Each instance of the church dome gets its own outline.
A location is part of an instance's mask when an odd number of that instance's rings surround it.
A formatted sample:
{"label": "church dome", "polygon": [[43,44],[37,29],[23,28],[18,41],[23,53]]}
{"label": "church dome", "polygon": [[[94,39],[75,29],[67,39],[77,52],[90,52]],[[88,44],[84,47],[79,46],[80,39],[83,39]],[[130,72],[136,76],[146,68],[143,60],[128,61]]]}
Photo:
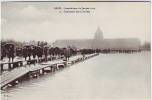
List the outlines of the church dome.
{"label": "church dome", "polygon": [[102,30],[98,27],[95,33],[94,39],[97,40],[103,40],[103,34]]}

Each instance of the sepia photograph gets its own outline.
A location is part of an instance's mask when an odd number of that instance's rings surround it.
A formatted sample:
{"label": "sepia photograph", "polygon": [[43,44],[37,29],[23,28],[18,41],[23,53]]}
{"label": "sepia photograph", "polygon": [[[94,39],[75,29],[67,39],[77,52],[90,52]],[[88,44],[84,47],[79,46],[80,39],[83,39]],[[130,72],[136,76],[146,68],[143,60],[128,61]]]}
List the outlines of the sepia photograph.
{"label": "sepia photograph", "polygon": [[0,46],[1,44],[0,53],[0,86],[1,100],[151,100],[151,46],[150,13],[151,5],[150,1],[141,0],[129,1],[124,0],[122,1],[111,0],[113,1],[104,0],[106,1],[1,1],[1,37]]}

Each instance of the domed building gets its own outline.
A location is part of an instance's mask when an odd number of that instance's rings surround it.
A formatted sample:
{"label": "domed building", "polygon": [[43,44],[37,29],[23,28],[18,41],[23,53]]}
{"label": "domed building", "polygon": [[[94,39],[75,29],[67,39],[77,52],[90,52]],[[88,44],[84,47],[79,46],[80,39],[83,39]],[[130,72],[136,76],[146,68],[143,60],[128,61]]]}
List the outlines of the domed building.
{"label": "domed building", "polygon": [[95,33],[94,39],[97,41],[102,41],[103,39],[103,33],[99,27],[98,27],[96,32]]}
{"label": "domed building", "polygon": [[135,38],[125,38],[109,39],[104,39],[103,33],[101,29],[98,27],[95,33],[94,39],[77,39],[69,40],[71,39],[67,40],[56,40],[53,44],[54,47],[61,47],[61,48],[70,46],[71,47],[75,47],[79,49],[113,49],[111,50],[119,49],[134,50],[138,50],[140,48],[141,44],[139,39]]}

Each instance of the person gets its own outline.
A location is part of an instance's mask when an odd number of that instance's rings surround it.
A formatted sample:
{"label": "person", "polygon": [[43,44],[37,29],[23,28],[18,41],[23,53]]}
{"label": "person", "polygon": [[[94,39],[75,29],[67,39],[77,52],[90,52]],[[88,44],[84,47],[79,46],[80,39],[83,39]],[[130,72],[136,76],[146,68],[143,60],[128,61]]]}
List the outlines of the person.
{"label": "person", "polygon": [[10,43],[6,43],[6,45],[5,43],[6,53],[9,59],[9,63],[10,62],[12,58],[12,63],[13,61],[15,56],[14,55],[15,51],[15,47],[14,44]]}
{"label": "person", "polygon": [[6,58],[6,50],[4,46],[5,45],[1,45],[1,59],[2,61],[5,56]]}
{"label": "person", "polygon": [[25,45],[23,48],[22,54],[25,59],[25,62],[28,54],[27,53],[27,49]]}
{"label": "person", "polygon": [[70,57],[70,49],[65,48],[64,51],[65,60],[68,61]]}
{"label": "person", "polygon": [[48,47],[46,46],[45,45],[44,50],[45,61],[47,61],[48,51]]}
{"label": "person", "polygon": [[31,49],[33,58],[35,59],[37,54],[37,48],[36,50],[37,47],[36,46],[32,46],[32,48]]}
{"label": "person", "polygon": [[41,57],[42,59],[43,52],[43,48],[39,46],[37,46],[37,53],[38,59],[39,61]]}

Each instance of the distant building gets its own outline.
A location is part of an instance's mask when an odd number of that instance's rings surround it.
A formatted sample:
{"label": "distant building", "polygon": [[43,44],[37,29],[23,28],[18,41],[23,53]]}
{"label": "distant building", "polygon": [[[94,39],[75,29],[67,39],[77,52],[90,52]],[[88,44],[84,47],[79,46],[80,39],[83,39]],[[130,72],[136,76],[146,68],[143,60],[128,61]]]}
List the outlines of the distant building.
{"label": "distant building", "polygon": [[126,38],[110,39],[104,39],[103,34],[103,33],[100,29],[99,27],[95,33],[94,39],[77,39],[69,40],[71,39],[63,40],[56,40],[53,44],[54,47],[62,47],[60,48],[71,46],[71,47],[75,47],[79,49],[90,49],[88,48],[93,49],[131,49],[135,50],[139,49],[141,44],[139,39],[135,38]]}

